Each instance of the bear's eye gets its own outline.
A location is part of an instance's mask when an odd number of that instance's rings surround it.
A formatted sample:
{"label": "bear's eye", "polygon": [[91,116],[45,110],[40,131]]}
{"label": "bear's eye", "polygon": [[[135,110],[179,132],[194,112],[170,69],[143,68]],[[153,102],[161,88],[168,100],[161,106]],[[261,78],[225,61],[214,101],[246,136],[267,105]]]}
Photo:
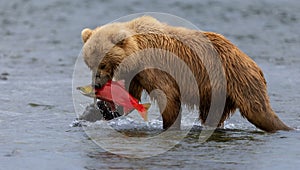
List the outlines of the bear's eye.
{"label": "bear's eye", "polygon": [[124,46],[125,42],[125,39],[122,40],[117,42],[116,45],[119,46]]}

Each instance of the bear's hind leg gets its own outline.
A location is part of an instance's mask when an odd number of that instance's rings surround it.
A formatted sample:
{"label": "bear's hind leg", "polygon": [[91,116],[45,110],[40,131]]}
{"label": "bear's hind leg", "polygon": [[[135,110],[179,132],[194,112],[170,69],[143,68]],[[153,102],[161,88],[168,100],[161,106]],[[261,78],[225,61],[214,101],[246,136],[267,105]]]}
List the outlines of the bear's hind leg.
{"label": "bear's hind leg", "polygon": [[257,127],[267,132],[275,132],[278,130],[291,130],[293,129],[284,124],[274,112],[270,106],[269,101],[269,100],[265,98],[265,101],[261,101],[260,103],[256,101],[247,101],[248,103],[243,104],[239,106],[240,110],[241,113],[243,117],[246,117],[246,119]]}
{"label": "bear's hind leg", "polygon": [[162,113],[163,125],[163,129],[166,130],[169,128],[179,130],[181,125],[181,104],[179,100],[168,99],[166,106],[163,112]]}

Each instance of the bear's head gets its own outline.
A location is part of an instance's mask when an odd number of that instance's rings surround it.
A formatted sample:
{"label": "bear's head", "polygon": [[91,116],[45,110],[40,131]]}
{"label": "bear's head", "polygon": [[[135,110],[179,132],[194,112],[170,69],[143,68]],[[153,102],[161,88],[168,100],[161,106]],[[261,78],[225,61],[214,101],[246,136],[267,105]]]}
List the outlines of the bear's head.
{"label": "bear's head", "polygon": [[160,44],[154,41],[164,42],[159,40],[157,36],[149,38],[150,35],[163,34],[165,33],[164,27],[165,25],[154,18],[149,16],[143,16],[127,22],[118,22],[105,25],[92,30],[88,28],[84,29],[81,34],[84,43],[82,53],[85,62],[92,71],[95,79],[95,85],[102,86],[109,80],[113,78],[119,79],[121,77],[126,77],[138,70],[140,70],[143,61],[142,57],[146,55],[141,53],[142,49],[153,48],[148,44]]}
{"label": "bear's head", "polygon": [[122,61],[128,56],[132,55],[136,51],[138,51],[138,46],[134,38],[134,32],[123,24],[121,23],[112,23],[92,30],[88,28],[84,29],[81,34],[83,43],[84,43],[82,52],[84,60],[87,65],[93,72],[94,77],[96,86],[101,87],[109,80],[113,78],[115,70]]}

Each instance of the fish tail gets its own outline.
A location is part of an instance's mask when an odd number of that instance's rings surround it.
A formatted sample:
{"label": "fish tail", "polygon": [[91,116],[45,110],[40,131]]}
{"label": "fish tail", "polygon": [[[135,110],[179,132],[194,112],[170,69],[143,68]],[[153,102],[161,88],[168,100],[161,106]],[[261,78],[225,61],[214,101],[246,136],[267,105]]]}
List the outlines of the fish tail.
{"label": "fish tail", "polygon": [[152,103],[146,103],[142,104],[146,111],[150,108],[151,104]]}
{"label": "fish tail", "polygon": [[142,110],[138,110],[139,113],[144,120],[144,121],[148,121],[148,109],[150,108],[151,104],[150,103],[146,103],[144,104],[140,104],[144,107],[143,108]]}

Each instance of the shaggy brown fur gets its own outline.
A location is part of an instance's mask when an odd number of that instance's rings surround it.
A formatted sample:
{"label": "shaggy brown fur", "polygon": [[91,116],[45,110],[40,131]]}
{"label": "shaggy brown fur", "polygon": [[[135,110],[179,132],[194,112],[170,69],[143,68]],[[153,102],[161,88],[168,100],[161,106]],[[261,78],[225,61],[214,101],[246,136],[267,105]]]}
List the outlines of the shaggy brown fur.
{"label": "shaggy brown fur", "polygon": [[[85,29],[82,32],[82,39],[84,43],[83,50],[83,56],[86,63],[93,71],[96,77],[95,81],[96,85],[102,86],[109,80],[113,78],[120,79],[131,80],[131,82],[125,81],[130,93],[139,100],[144,89],[149,93],[155,91],[154,99],[157,100],[163,119],[163,128],[166,129],[172,126],[179,127],[181,116],[180,112],[182,103],[192,107],[195,105],[199,107],[199,118],[204,125],[212,126],[216,124],[220,127],[226,119],[238,108],[243,116],[257,127],[268,132],[274,132],[278,130],[292,130],[281,121],[271,108],[267,92],[266,82],[262,72],[255,62],[224,37],[218,34],[210,32],[202,32],[179,27],[173,27],[162,23],[151,17],[144,16],[128,22],[120,23],[114,23],[99,27],[93,30]],[[225,90],[225,108],[217,108],[210,113],[210,109],[212,98],[212,89],[217,89],[215,95],[221,95]],[[225,85],[222,79],[222,74],[209,76],[209,70],[224,71]],[[217,115],[222,114],[219,120],[207,121],[208,113]],[[192,81],[190,76],[186,76],[190,69],[197,83],[194,87],[188,84]],[[172,55],[179,57],[189,69],[181,67],[177,60]],[[221,61],[221,66],[219,69],[215,58],[210,56],[217,56],[217,60]],[[138,73],[133,76],[130,73]],[[160,49],[159,51],[152,49]]]}

